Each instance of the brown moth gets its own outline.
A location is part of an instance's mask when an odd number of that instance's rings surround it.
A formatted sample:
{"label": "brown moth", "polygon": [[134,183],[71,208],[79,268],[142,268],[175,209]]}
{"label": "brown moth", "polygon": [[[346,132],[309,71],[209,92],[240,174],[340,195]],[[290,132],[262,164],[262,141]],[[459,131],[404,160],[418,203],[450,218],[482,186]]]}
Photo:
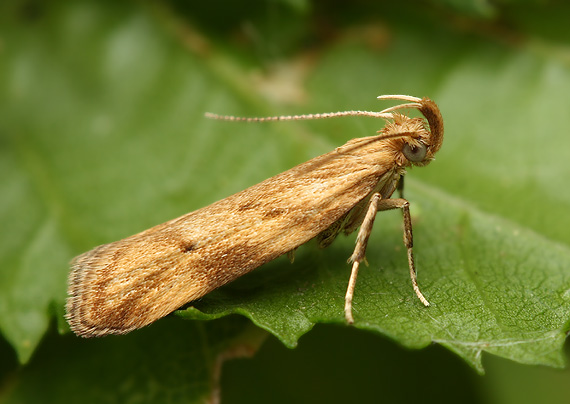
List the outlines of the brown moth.
{"label": "brown moth", "polygon": [[[354,252],[350,258],[352,270],[345,300],[345,319],[353,324],[352,301],[359,265],[365,258],[365,251],[377,211],[402,208],[404,220],[404,237],[413,289],[425,307],[430,305],[418,288],[412,249],[412,229],[408,200],[391,197],[403,179],[406,167],[427,165],[443,142],[443,119],[437,106],[431,99],[400,95],[386,95],[377,98],[402,100],[408,102],[378,112],[350,111],[325,114],[256,118],[240,118],[208,114],[215,119],[254,121],[315,119],[344,116],[369,116],[386,119],[388,124],[376,135],[351,140],[342,146],[213,204],[121,240],[100,246],[75,258],[70,273],[66,317],[73,332],[84,337],[126,333],[149,324],[194,300],[315,238],[322,247],[328,246],[341,231],[348,234],[360,227]],[[425,118],[411,118],[395,111],[406,108],[419,110]]]}

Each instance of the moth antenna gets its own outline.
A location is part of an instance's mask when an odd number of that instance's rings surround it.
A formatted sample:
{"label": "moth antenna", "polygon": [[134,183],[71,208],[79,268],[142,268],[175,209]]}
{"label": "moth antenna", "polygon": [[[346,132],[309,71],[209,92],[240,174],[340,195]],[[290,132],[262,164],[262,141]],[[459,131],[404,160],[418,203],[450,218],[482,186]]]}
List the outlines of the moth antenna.
{"label": "moth antenna", "polygon": [[[396,138],[407,137],[415,135],[415,132],[405,131],[401,132],[393,133],[386,134],[382,136],[379,136],[375,139],[380,140],[384,140]],[[383,131],[382,130],[379,130],[375,133],[379,133]]]}
{"label": "moth antenna", "polygon": [[386,119],[392,119],[393,115],[389,113],[385,110],[380,112],[368,111],[356,111],[353,110],[349,111],[343,111],[326,113],[280,116],[258,117],[241,117],[229,115],[222,115],[206,112],[204,117],[211,119],[229,121],[254,122],[283,121],[309,120],[314,119],[324,119],[349,116],[361,116]]}
{"label": "moth antenna", "polygon": [[377,97],[377,99],[384,100],[391,100],[389,99],[408,101],[416,103],[421,103],[422,99],[417,97],[405,95],[382,95]]}
{"label": "moth antenna", "polygon": [[402,104],[390,107],[385,109],[380,112],[382,113],[386,113],[401,109],[407,109],[411,108],[418,109],[422,107],[422,104],[418,103],[405,103],[407,104]]}
{"label": "moth antenna", "polygon": [[360,116],[387,119],[393,119],[393,116],[390,112],[401,109],[410,108],[418,109],[422,107],[421,98],[404,95],[383,95],[376,98],[383,100],[389,100],[391,99],[407,101],[411,103],[401,104],[387,108],[379,112],[354,110],[325,113],[295,115],[279,116],[257,117],[242,117],[230,115],[222,115],[206,112],[204,117],[211,119],[227,121],[254,122],[285,121],[324,119],[351,116]]}

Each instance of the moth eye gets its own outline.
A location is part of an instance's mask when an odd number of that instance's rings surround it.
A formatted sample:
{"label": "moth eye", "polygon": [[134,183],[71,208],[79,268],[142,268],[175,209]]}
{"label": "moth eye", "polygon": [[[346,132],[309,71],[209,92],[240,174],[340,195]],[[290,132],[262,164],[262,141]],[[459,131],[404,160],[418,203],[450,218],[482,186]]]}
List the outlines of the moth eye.
{"label": "moth eye", "polygon": [[421,143],[417,146],[411,146],[409,143],[405,143],[402,150],[403,153],[408,160],[412,162],[419,162],[424,160],[427,152],[427,148],[425,144]]}

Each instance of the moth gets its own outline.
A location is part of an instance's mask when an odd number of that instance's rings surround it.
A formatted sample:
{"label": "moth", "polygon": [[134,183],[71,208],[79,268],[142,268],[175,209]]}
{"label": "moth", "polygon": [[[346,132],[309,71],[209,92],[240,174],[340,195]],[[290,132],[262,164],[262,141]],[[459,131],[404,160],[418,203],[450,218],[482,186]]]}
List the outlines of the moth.
{"label": "moth", "polygon": [[[341,233],[349,234],[359,228],[354,251],[349,260],[352,268],[345,299],[344,315],[348,323],[354,323],[352,302],[360,263],[365,259],[365,251],[377,211],[402,209],[404,222],[404,238],[413,290],[424,305],[429,305],[418,286],[412,249],[413,241],[409,202],[404,198],[390,198],[402,183],[407,167],[427,165],[443,143],[443,120],[437,105],[431,99],[400,95],[378,96],[382,100],[400,100],[406,102],[377,112],[349,111],[324,114],[255,118],[241,118],[208,114],[213,119],[254,121],[316,119],[346,116],[366,116],[385,119],[386,125],[373,136],[354,139],[326,154],[317,157],[240,192],[205,207],[121,240],[99,246],[75,258],[71,265],[66,312],[67,321],[75,334],[85,337],[123,334],[150,324],[186,304],[290,251],[315,238],[321,247],[326,247]],[[410,117],[398,112],[403,109],[418,109],[424,117]]]}

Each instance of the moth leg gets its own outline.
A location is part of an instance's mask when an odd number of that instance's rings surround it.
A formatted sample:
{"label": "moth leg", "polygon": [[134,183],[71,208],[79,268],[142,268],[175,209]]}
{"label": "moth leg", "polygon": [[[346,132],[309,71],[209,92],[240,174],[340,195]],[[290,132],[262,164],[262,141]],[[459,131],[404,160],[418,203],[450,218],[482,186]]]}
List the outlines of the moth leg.
{"label": "moth leg", "polygon": [[353,325],[354,321],[352,314],[352,302],[360,263],[365,259],[365,252],[368,240],[372,230],[375,217],[378,210],[381,199],[381,193],[374,193],[371,197],[366,214],[363,220],[358,233],[356,247],[348,262],[353,262],[348,288],[345,297],[345,307],[344,309],[346,322]]}
{"label": "moth leg", "polygon": [[403,194],[404,188],[404,179],[405,177],[403,175],[399,178],[397,186],[398,193],[401,199],[405,198],[404,197],[404,192]]}
{"label": "moth leg", "polygon": [[296,247],[295,249],[291,250],[288,252],[286,254],[291,264],[295,263],[294,262],[295,256]]}
{"label": "moth leg", "polygon": [[394,199],[386,199],[380,202],[379,206],[379,210],[402,209],[404,225],[403,241],[407,249],[409,268],[413,289],[419,299],[427,308],[430,304],[420,291],[417,281],[417,276],[412,248],[413,244],[412,223],[409,208],[409,203],[406,199],[400,198],[396,198]]}
{"label": "moth leg", "polygon": [[404,230],[403,239],[407,252],[410,274],[413,288],[417,296],[426,307],[430,304],[420,291],[417,281],[417,277],[412,249],[413,245],[413,239],[411,217],[409,210],[409,202],[403,198],[389,199],[381,199],[380,193],[375,193],[371,197],[367,212],[359,231],[357,238],[357,244],[350,260],[353,264],[350,280],[345,299],[345,315],[346,321],[351,325],[354,321],[352,314],[352,302],[356,280],[360,263],[364,258],[366,248],[376,214],[379,211],[395,209],[402,209],[404,222]]}

